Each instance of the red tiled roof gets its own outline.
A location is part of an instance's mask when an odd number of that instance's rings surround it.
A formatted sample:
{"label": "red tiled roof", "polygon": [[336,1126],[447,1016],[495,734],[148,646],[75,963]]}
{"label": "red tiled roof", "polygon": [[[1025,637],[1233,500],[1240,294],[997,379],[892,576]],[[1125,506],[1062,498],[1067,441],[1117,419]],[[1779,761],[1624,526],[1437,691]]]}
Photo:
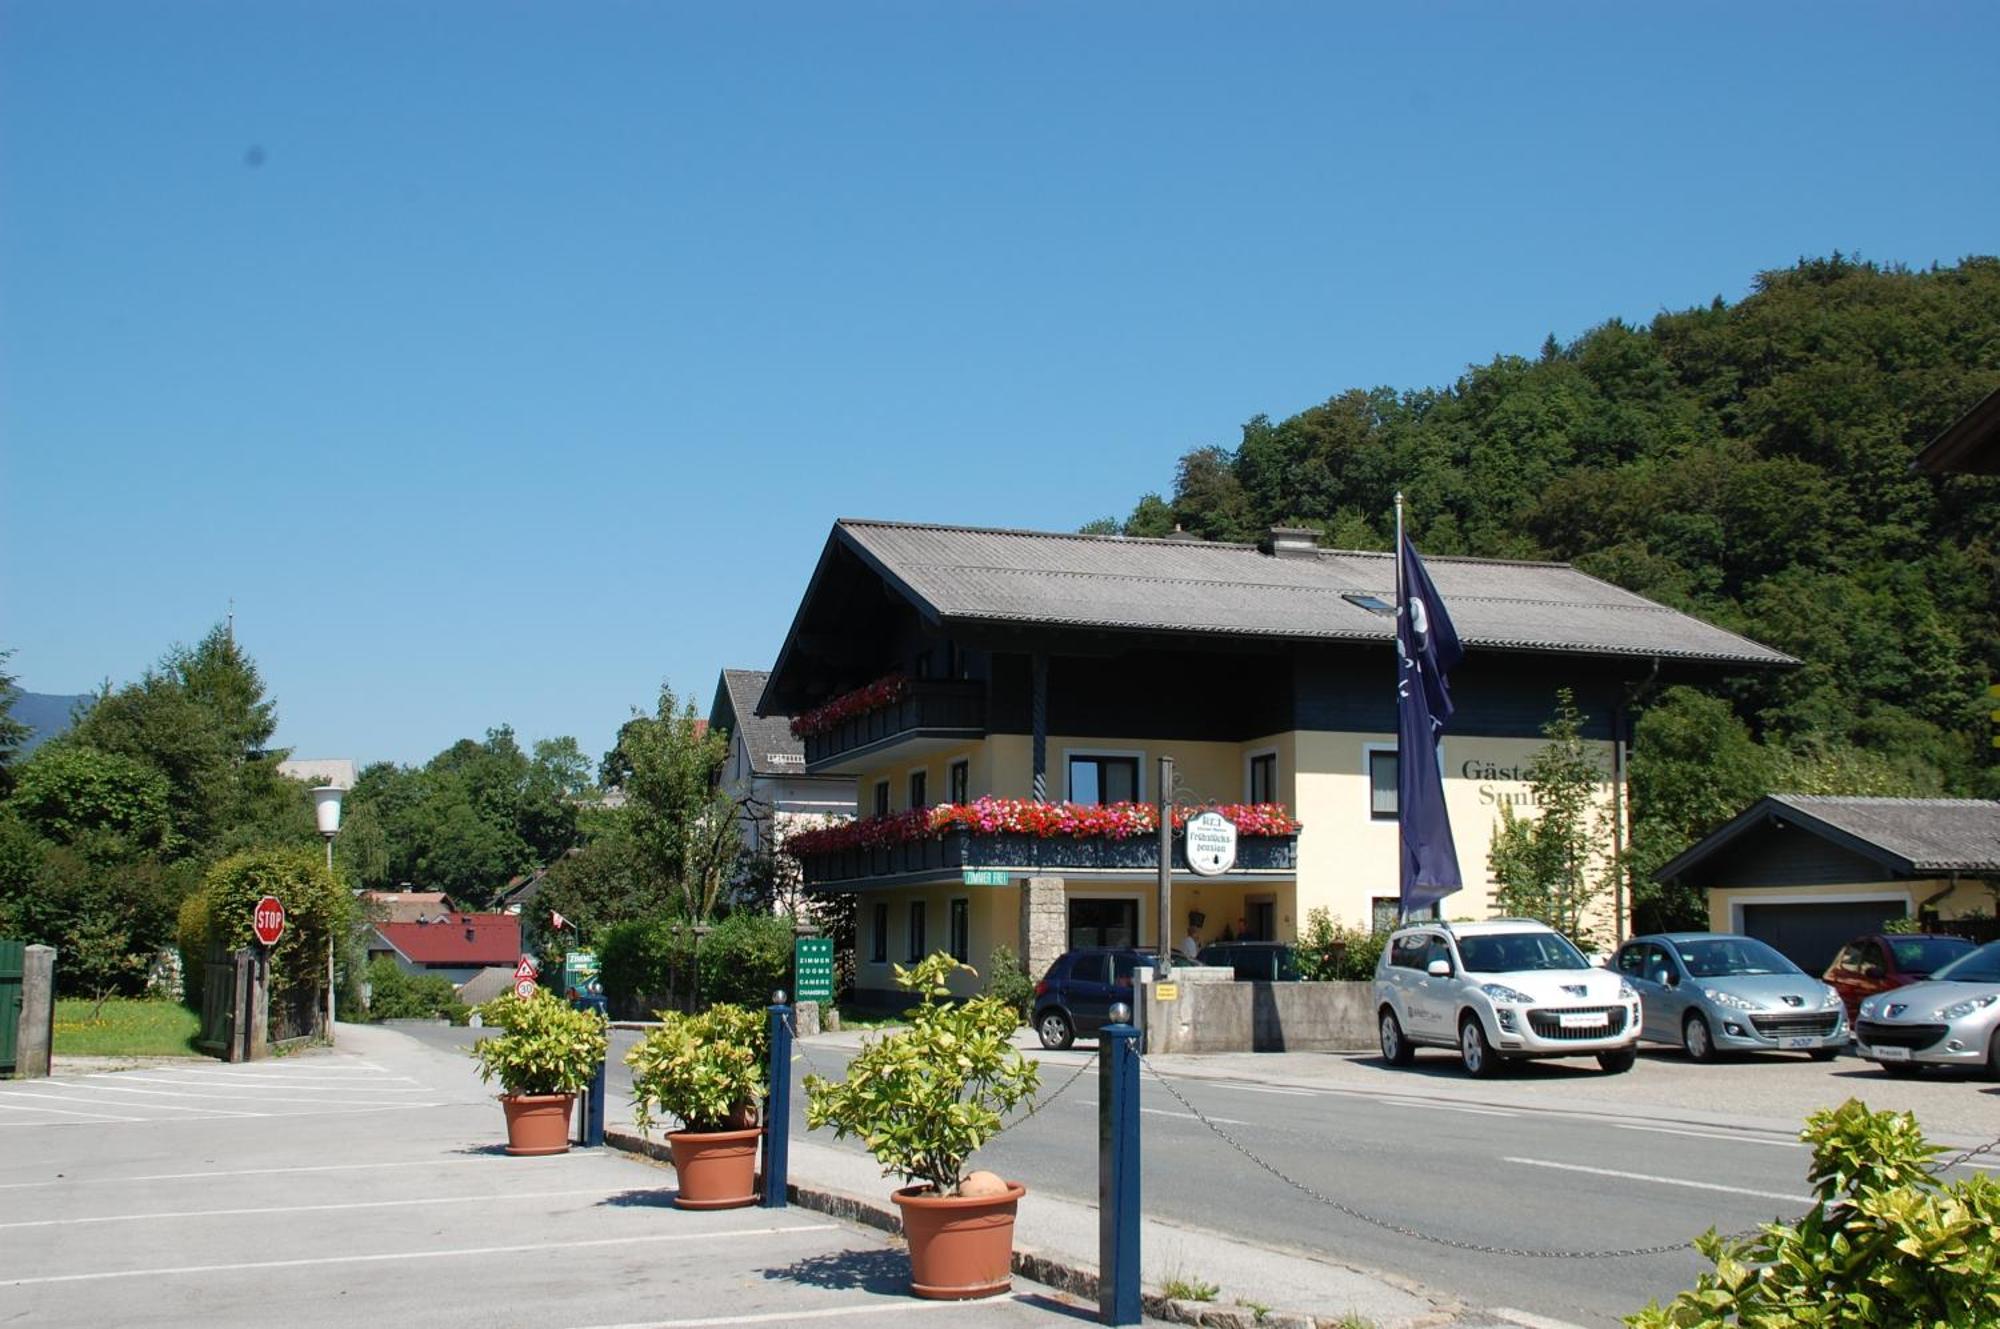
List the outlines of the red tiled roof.
{"label": "red tiled roof", "polygon": [[416,964],[446,967],[513,965],[521,953],[521,932],[519,916],[503,914],[451,914],[446,920],[425,924],[410,922],[377,923],[376,933]]}

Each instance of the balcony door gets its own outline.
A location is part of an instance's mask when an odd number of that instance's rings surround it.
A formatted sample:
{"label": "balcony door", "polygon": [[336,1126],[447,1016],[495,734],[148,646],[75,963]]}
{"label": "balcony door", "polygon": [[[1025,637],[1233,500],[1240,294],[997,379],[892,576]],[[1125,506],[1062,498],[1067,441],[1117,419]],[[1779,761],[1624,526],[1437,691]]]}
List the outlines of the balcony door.
{"label": "balcony door", "polygon": [[1138,902],[1136,898],[1076,898],[1069,901],[1069,944],[1070,948],[1093,947],[1130,947],[1138,944]]}

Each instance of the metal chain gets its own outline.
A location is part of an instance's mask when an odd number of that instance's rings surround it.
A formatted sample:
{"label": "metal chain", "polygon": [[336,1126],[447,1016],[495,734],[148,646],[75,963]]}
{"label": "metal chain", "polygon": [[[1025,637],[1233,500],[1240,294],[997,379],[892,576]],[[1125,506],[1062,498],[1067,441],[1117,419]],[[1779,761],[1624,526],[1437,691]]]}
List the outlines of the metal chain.
{"label": "metal chain", "polygon": [[791,1044],[795,1055],[804,1062],[810,1074],[826,1078],[812,1058],[804,1043],[797,1027],[795,1011],[787,1011],[783,1018],[791,1037]]}
{"label": "metal chain", "polygon": [[1094,1065],[1098,1062],[1099,1054],[1093,1051],[1059,1087],[1051,1094],[1031,1100],[1025,1111],[1018,1114],[1011,1120],[1004,1123],[1000,1129],[1004,1131],[1020,1124],[1031,1118],[1058,1099]]}
{"label": "metal chain", "polygon": [[[1236,1139],[1187,1099],[1144,1057],[1140,1064],[1185,1109],[1225,1143],[1263,1171],[1310,1198],[1349,1217],[1395,1234],[1459,1250],[1512,1257],[1546,1259],[1598,1259],[1631,1258],[1674,1253],[1694,1248],[1693,1238],[1651,1246],[1594,1250],[1533,1249],[1498,1246],[1453,1239],[1432,1234],[1354,1208],[1285,1173]],[[1738,1242],[1763,1232],[1761,1226],[1726,1235],[1724,1241]]]}
{"label": "metal chain", "polygon": [[1959,1166],[1981,1156],[1989,1154],[2000,1148],[2000,1137],[1996,1139],[1960,1153],[1942,1162],[1931,1165],[1930,1170],[1934,1173],[1942,1173],[1954,1167]]}

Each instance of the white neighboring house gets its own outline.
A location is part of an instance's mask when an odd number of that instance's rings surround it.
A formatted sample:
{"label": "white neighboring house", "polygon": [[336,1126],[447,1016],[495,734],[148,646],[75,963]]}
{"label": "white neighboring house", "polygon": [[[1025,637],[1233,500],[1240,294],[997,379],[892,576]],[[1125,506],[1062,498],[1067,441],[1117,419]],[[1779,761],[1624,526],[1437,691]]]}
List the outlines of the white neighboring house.
{"label": "white neighboring house", "polygon": [[314,759],[289,759],[280,762],[276,768],[279,775],[310,785],[324,784],[345,789],[352,789],[356,781],[357,764],[353,758],[318,758]]}
{"label": "white neighboring house", "polygon": [[[730,746],[718,783],[742,808],[743,846],[749,856],[774,855],[788,832],[855,816],[857,784],[852,776],[807,775],[803,741],[791,733],[789,716],[758,716],[756,709],[769,676],[769,671],[726,669],[721,672],[708,720],[710,730],[727,733]],[[788,897],[796,891],[797,864],[780,858],[779,870],[790,874]]]}

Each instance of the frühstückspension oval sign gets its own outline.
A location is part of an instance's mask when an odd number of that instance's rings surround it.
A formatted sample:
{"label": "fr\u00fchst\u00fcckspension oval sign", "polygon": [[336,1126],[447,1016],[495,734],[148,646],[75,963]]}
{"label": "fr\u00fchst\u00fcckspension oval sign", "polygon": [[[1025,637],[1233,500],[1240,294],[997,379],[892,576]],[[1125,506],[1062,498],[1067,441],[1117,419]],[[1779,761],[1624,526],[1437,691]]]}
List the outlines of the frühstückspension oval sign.
{"label": "fr\u00fchst\u00fcckspension oval sign", "polygon": [[1212,876],[1227,872],[1235,865],[1238,833],[1235,824],[1217,812],[1207,811],[1189,818],[1185,828],[1186,852],[1189,866],[1197,875]]}

